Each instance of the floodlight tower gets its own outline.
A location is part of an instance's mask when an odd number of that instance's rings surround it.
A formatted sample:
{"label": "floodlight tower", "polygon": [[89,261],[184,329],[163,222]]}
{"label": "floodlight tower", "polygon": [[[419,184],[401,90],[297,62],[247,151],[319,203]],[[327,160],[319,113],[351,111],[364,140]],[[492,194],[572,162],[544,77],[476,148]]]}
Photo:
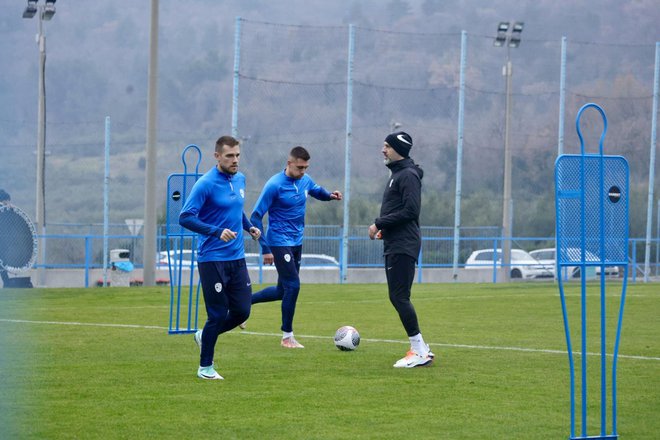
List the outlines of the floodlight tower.
{"label": "floodlight tower", "polygon": [[22,17],[29,20],[38,14],[38,27],[37,42],[40,56],[39,61],[38,102],[37,163],[36,180],[36,226],[39,237],[38,244],[37,264],[38,270],[38,282],[41,287],[45,284],[45,241],[44,237],[45,233],[45,158],[46,117],[45,84],[46,40],[43,28],[43,20],[50,21],[56,12],[55,5],[56,0],[45,0],[45,5],[38,5],[38,0],[28,0]]}
{"label": "floodlight tower", "polygon": [[519,47],[521,40],[521,34],[524,26],[524,22],[514,22],[513,25],[509,22],[500,22],[497,29],[497,35],[493,43],[494,47],[506,47],[507,51],[507,60],[502,72],[505,77],[506,89],[505,114],[504,166],[503,210],[502,231],[502,281],[510,281],[511,258],[512,214],[511,191],[511,177],[512,173],[510,143],[511,92],[512,65],[510,57],[510,49]]}

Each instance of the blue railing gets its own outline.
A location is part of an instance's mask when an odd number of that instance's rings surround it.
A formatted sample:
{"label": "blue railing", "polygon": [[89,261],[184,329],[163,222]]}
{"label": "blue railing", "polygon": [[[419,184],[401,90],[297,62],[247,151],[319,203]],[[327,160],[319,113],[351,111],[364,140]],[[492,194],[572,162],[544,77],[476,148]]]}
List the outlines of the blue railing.
{"label": "blue railing", "polygon": [[[46,249],[45,263],[39,267],[51,269],[85,269],[85,286],[89,286],[89,270],[103,268],[103,234],[47,234],[43,236]],[[453,268],[453,228],[423,228],[422,248],[419,255],[418,268]],[[383,266],[382,251],[382,240],[369,240],[366,234],[366,227],[354,227],[348,237],[349,243],[348,268],[379,268]],[[327,254],[338,260],[341,268],[341,252],[343,240],[340,226],[324,227],[312,226],[307,228],[303,249],[305,253]],[[459,268],[465,268],[465,261],[471,252],[477,249],[496,249],[501,246],[502,238],[494,235],[475,235],[471,236],[461,236],[459,246]],[[128,249],[131,254],[131,259],[137,269],[143,267],[142,261],[143,237],[125,234],[108,235],[109,249]],[[645,239],[634,238],[629,240],[630,274],[632,282],[636,281],[638,275],[643,275],[643,255],[638,255],[638,251],[644,251]],[[512,247],[529,251],[538,248],[554,247],[554,237],[513,237]],[[650,274],[658,276],[660,270],[657,253],[660,245],[658,238],[653,240]],[[246,239],[246,252],[259,253],[259,246],[251,240]],[[166,236],[160,235],[157,240],[159,252],[165,250]],[[493,263],[493,282],[497,281],[499,264]],[[423,282],[423,273],[419,269],[417,277],[417,282]]]}

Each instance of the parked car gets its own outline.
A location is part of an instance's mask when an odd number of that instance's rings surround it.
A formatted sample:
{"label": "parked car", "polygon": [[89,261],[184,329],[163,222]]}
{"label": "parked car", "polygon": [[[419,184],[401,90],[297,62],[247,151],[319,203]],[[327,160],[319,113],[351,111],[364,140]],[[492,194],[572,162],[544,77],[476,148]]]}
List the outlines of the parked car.
{"label": "parked car", "polygon": [[[260,254],[256,253],[246,253],[245,255],[246,263],[249,269],[250,268],[258,268],[260,263]],[[263,270],[275,270],[275,266],[273,265],[263,265]]]}
{"label": "parked car", "polygon": [[[303,253],[301,256],[301,270],[306,269],[316,269],[331,270],[339,268],[339,263],[336,258],[326,254],[311,254]],[[245,255],[248,268],[249,267],[259,267],[259,254],[255,253],[246,253]],[[274,265],[264,265],[262,269],[269,270],[273,270],[275,269]]]}
{"label": "parked car", "polygon": [[178,268],[180,264],[183,269],[188,269],[192,267],[197,268],[196,252],[195,255],[195,259],[193,262],[193,252],[189,249],[180,249],[178,250],[169,250],[170,259],[168,261],[168,251],[164,251],[158,252],[156,268],[167,270],[171,261],[173,266]]}
{"label": "parked car", "polygon": [[[554,277],[552,271],[540,264],[524,250],[518,249],[511,249],[511,260],[510,277],[526,279]],[[499,269],[502,264],[502,253],[501,249],[481,249],[473,252],[466,261],[465,266],[466,269],[492,269],[495,263]]]}
{"label": "parked car", "polygon": [[[309,254],[303,253],[301,257],[301,269],[339,269],[339,262],[333,257],[326,254]],[[179,263],[183,269],[196,268],[197,264],[196,252],[193,259],[193,252],[189,249],[184,249],[180,250],[169,250],[170,260],[175,267],[179,267]],[[160,251],[157,256],[157,269],[168,269],[169,264],[167,251]],[[248,268],[258,268],[260,262],[258,253],[246,253],[245,256]],[[263,270],[275,270],[275,265],[263,265]]]}
{"label": "parked car", "polygon": [[[530,254],[539,263],[550,269],[554,276],[556,273],[555,260],[555,248],[545,248],[531,251]],[[580,278],[581,268],[580,266],[564,266],[563,273],[566,278]],[[619,266],[605,266],[605,275],[608,276],[619,277]],[[578,248],[566,248],[569,255],[577,261],[581,258],[581,250]],[[585,260],[587,261],[596,262],[601,260],[590,251],[585,251]],[[595,266],[595,274],[600,277],[601,271],[601,266]]]}

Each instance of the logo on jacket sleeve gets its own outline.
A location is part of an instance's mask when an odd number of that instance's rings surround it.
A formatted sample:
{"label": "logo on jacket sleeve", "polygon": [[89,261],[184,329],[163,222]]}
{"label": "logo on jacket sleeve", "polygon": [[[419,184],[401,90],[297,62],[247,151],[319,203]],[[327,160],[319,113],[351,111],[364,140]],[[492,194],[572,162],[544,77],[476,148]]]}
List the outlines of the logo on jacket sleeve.
{"label": "logo on jacket sleeve", "polygon": [[245,198],[245,194],[244,189],[241,188],[239,191],[241,197],[244,198]]}
{"label": "logo on jacket sleeve", "polygon": [[216,292],[219,293],[222,291],[222,283],[216,283],[214,287]]}

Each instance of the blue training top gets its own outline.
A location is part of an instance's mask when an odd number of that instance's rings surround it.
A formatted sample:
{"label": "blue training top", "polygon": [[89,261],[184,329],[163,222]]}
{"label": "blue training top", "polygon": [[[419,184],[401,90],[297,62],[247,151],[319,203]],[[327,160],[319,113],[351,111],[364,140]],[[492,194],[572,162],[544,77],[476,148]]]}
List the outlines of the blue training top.
{"label": "blue training top", "polygon": [[267,233],[262,235],[260,242],[263,253],[271,253],[270,246],[297,246],[302,244],[305,219],[306,200],[308,194],[319,200],[326,201],[331,200],[331,195],[326,189],[318,185],[306,174],[300,179],[289,178],[283,171],[271,177],[265,185],[251,215],[251,222],[258,228],[263,231],[263,217],[268,211],[268,228]]}
{"label": "blue training top", "polygon": [[[234,175],[225,174],[214,167],[202,176],[194,185],[179,215],[179,224],[190,230],[199,234],[198,262],[221,261],[230,261],[244,258],[244,251],[243,230],[248,230],[252,226],[243,210],[245,195],[245,176],[239,172]],[[226,243],[219,238],[225,228],[237,233],[236,238]]]}

